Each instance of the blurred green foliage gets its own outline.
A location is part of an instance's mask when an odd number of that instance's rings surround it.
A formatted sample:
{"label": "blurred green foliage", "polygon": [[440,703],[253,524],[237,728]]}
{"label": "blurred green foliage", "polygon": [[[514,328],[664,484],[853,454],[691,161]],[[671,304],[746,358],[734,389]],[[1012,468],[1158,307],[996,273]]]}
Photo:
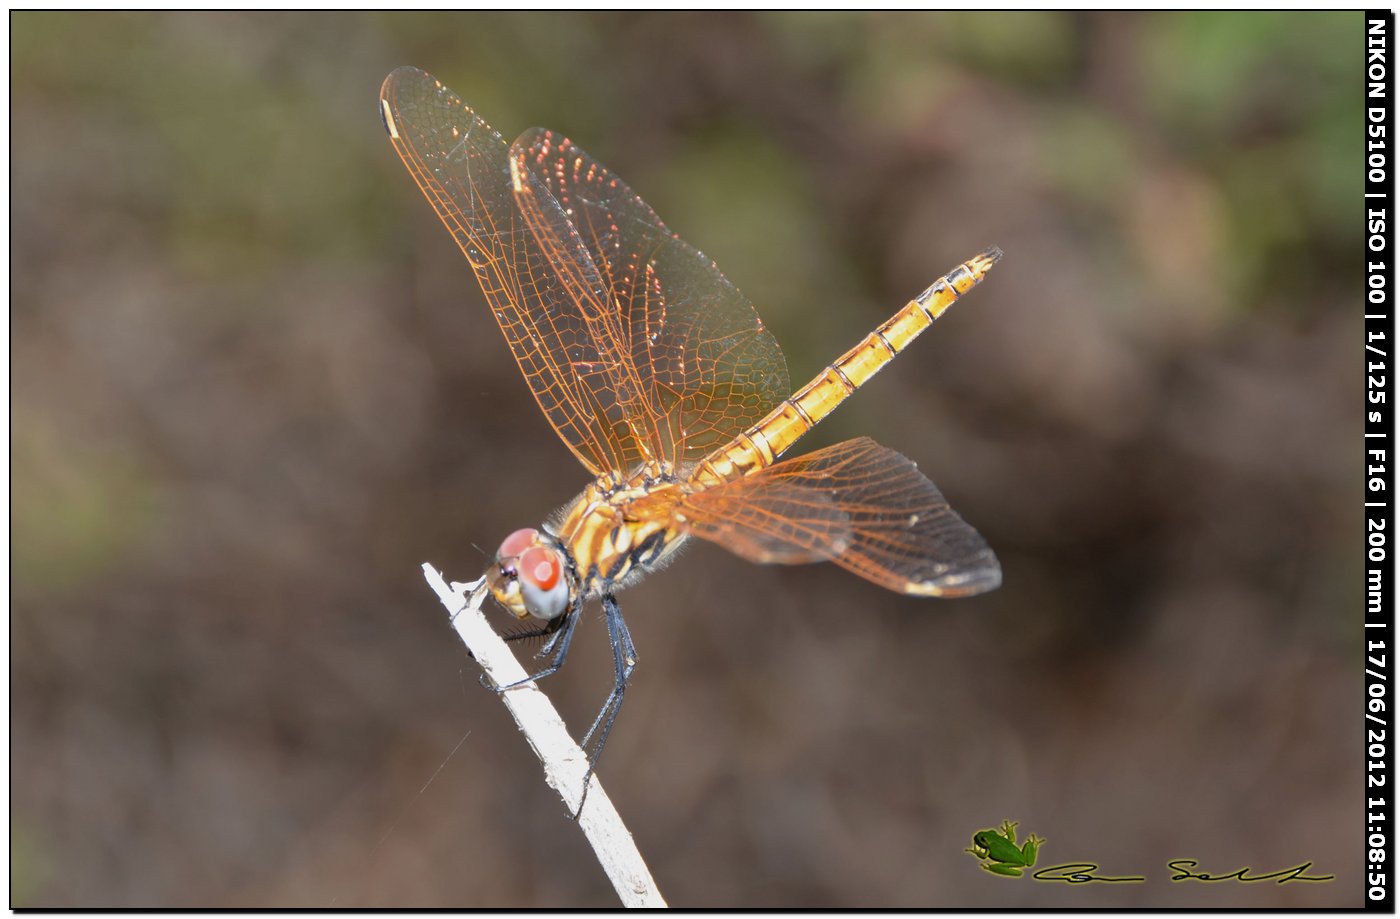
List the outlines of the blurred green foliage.
{"label": "blurred green foliage", "polygon": [[152,525],[154,487],[151,470],[142,470],[132,457],[93,452],[83,439],[66,437],[48,422],[20,414],[12,420],[12,475],[25,486],[15,491],[12,504],[12,526],[19,537],[13,542],[12,563],[16,590],[25,595],[86,586],[112,574],[124,555]]}
{"label": "blurred green foliage", "polygon": [[1355,42],[1363,21],[1360,12],[1273,12],[1222,14],[1199,12],[1177,15],[1160,14],[1143,47],[1145,100],[1168,133],[1164,140],[1205,172],[1222,189],[1229,227],[1228,245],[1235,267],[1229,288],[1241,309],[1270,308],[1259,293],[1277,284],[1289,286],[1314,280],[1298,274],[1312,247],[1327,246],[1326,258],[1341,260],[1353,255],[1361,239],[1353,202],[1359,188],[1361,153],[1356,125],[1361,124],[1363,101],[1355,56],[1337,53]]}

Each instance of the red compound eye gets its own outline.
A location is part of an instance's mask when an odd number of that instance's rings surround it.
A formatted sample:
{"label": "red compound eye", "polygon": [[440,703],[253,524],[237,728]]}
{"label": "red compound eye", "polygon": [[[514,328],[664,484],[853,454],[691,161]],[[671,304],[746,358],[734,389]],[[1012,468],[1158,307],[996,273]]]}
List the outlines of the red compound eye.
{"label": "red compound eye", "polygon": [[532,528],[524,528],[513,532],[504,540],[497,552],[497,560],[503,560],[520,556],[535,543],[538,537],[538,531]]}
{"label": "red compound eye", "polygon": [[552,591],[558,583],[561,573],[558,553],[548,548],[536,546],[528,549],[521,556],[517,566],[520,576],[527,579],[535,586],[544,591]]}

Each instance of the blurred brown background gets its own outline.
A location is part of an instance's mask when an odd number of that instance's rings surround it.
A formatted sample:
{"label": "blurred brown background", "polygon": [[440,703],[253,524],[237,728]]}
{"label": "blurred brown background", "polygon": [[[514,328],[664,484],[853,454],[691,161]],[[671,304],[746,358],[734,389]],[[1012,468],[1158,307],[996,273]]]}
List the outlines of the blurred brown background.
{"label": "blurred brown background", "polygon": [[[535,524],[584,485],[584,474],[533,405],[467,266],[390,149],[376,107],[380,80],[405,62],[431,70],[509,137],[536,123],[565,131],[611,166],[754,301],[801,383],[941,273],[993,242],[1008,253],[987,282],[799,448],[867,434],[917,460],[1001,555],[1005,587],[973,601],[933,602],[888,594],[833,567],[761,568],[705,545],[621,597],[642,661],[600,773],[672,905],[839,906],[1119,905],[1352,906],[1361,904],[1360,14],[674,15],[430,15],[12,15],[12,904],[31,906],[613,906],[613,893],[499,702],[483,688],[417,567],[425,560],[466,581],[510,529]],[[1085,859],[1149,883],[1074,887],[992,877],[963,851],[973,833],[1008,818],[1049,839],[1041,866]],[[567,667],[546,686],[575,728],[590,719],[612,679],[603,623],[590,609]],[[1332,883],[1169,883],[1165,860],[1187,856],[1214,873],[1314,864]]]}

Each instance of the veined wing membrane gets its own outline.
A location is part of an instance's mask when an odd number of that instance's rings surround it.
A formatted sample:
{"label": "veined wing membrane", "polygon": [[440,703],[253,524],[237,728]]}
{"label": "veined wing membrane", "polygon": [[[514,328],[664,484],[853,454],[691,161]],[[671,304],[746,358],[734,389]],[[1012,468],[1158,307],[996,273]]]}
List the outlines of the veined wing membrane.
{"label": "veined wing membrane", "polygon": [[1000,565],[983,538],[954,512],[938,490],[907,458],[866,438],[857,438],[797,458],[789,459],[730,482],[685,496],[678,506],[693,534],[718,543],[745,558],[760,562],[807,562],[827,559],[883,587],[903,593],[934,596],[966,596],[995,588],[1001,581]]}
{"label": "veined wing membrane", "polygon": [[765,470],[747,478],[682,498],[677,509],[683,514],[692,534],[720,543],[723,547],[746,559],[760,563],[796,564],[836,560],[851,546],[854,539],[851,517],[838,501],[825,491],[770,475]]}
{"label": "veined wing membrane", "polygon": [[550,192],[545,182],[526,168],[512,146],[510,167],[516,203],[527,228],[557,276],[556,280],[571,299],[602,359],[594,364],[578,360],[572,367],[590,391],[607,393],[617,410],[609,413],[609,421],[616,430],[617,442],[637,449],[619,457],[617,470],[630,471],[639,461],[670,459],[669,453],[661,452],[660,421],[642,386],[618,307],[568,214]]}
{"label": "veined wing membrane", "polygon": [[[542,128],[523,133],[510,148],[517,174],[530,173],[535,181],[516,183],[519,207],[543,251],[569,251],[571,228],[587,250],[611,299],[600,321],[607,321],[608,336],[616,332],[627,384],[638,388],[621,400],[638,435],[650,438],[649,452],[676,465],[700,459],[753,424],[790,393],[782,351],[749,302],[702,253],[680,240],[627,185],[568,139]],[[578,273],[560,279],[581,303],[593,296],[592,279]],[[568,218],[561,224],[549,207],[552,198]]]}
{"label": "veined wing membrane", "polygon": [[[575,287],[560,280],[560,268],[550,257],[573,263],[577,274],[598,276],[582,246],[545,255],[524,223],[513,196],[508,147],[499,134],[438,81],[416,68],[403,67],[388,75],[381,89],[381,109],[392,143],[414,179],[469,260],[516,361],[544,414],[575,455],[594,475],[630,469],[647,451],[635,438],[620,405],[614,378],[604,369],[621,366],[614,342],[595,339],[597,324],[581,311]],[[536,208],[558,212],[559,204],[541,196]]]}

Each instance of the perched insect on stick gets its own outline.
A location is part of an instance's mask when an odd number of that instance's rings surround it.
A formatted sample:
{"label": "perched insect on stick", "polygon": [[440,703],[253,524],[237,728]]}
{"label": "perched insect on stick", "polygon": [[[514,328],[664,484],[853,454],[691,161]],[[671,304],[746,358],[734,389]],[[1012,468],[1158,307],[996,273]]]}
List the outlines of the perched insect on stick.
{"label": "perched insect on stick", "polygon": [[679,239],[629,187],[566,137],[533,128],[509,144],[445,86],[419,69],[403,68],[390,73],[381,90],[381,113],[395,150],[467,257],[516,360],[543,413],[594,480],[554,520],[506,536],[485,575],[490,594],[512,614],[535,625],[507,638],[543,637],[546,665],[529,679],[551,675],[564,663],[584,603],[598,599],[605,615],[613,655],[614,687],[582,740],[591,773],[618,715],[637,656],[615,594],[664,562],[688,538],[697,535],[754,562],[790,564],[831,561],[889,590],[920,596],[962,597],[993,589],[1001,582],[1000,566],[984,539],[952,510],[936,487],[907,458],[863,437],[783,461],[782,455],[984,277],[1002,254],[993,247],[953,269],[792,395],[783,353],[748,301],[704,255]]}

